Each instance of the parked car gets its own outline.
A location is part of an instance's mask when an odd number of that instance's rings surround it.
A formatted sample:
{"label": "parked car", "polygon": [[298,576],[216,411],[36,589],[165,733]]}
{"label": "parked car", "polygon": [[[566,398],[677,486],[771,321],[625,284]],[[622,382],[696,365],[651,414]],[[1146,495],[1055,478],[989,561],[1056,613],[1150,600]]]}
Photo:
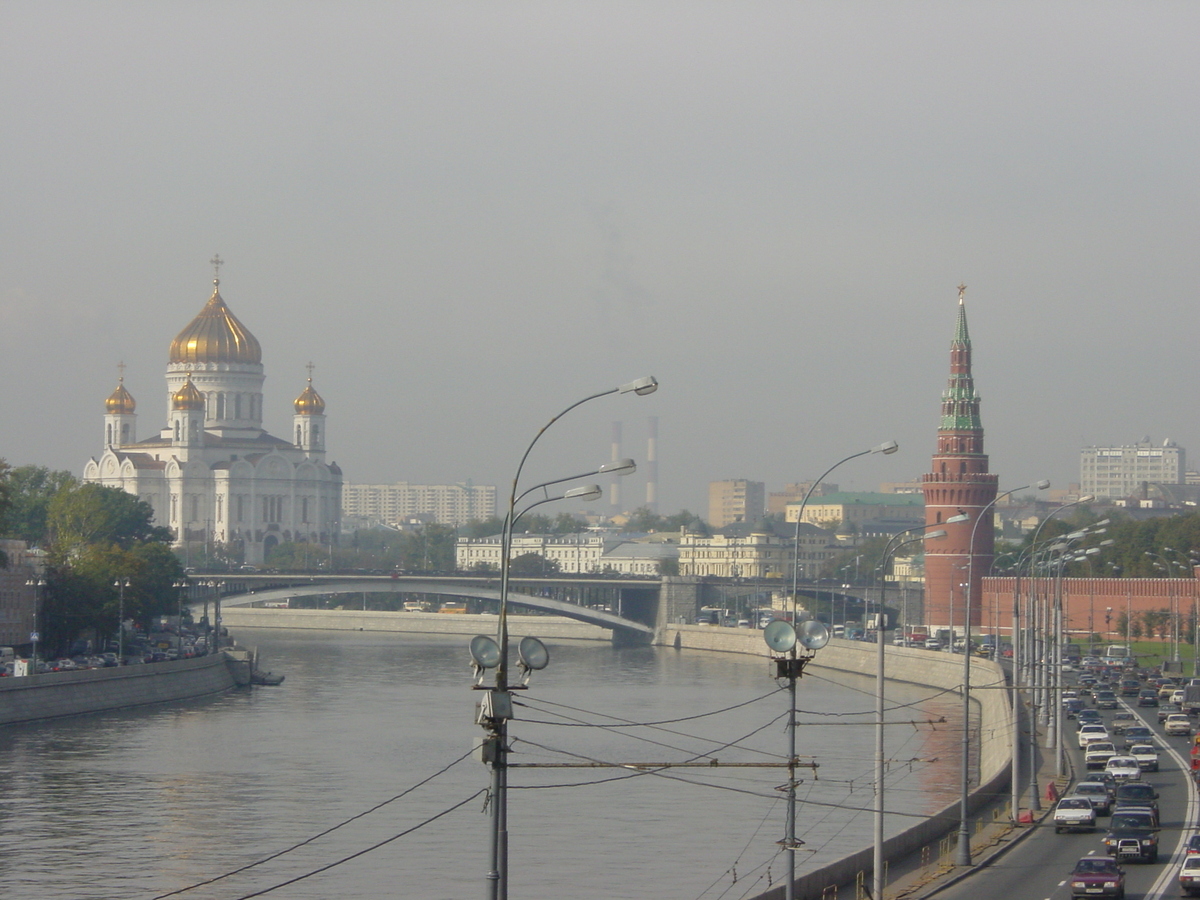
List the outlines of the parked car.
{"label": "parked car", "polygon": [[1145,744],[1138,744],[1129,748],[1128,753],[1137,760],[1140,768],[1144,771],[1159,771],[1159,759],[1157,750],[1153,745]]}
{"label": "parked car", "polygon": [[1096,812],[1089,797],[1071,796],[1065,797],[1058,802],[1053,815],[1053,819],[1056,833],[1079,830],[1094,831],[1096,826]]}
{"label": "parked car", "polygon": [[1178,880],[1181,893],[1186,896],[1194,896],[1200,893],[1200,850],[1197,854],[1189,853],[1184,859],[1178,875]]}
{"label": "parked car", "polygon": [[1070,874],[1069,881],[1072,898],[1097,896],[1110,897],[1123,900],[1125,893],[1125,872],[1114,859],[1100,856],[1089,856],[1079,860]]}
{"label": "parked car", "polygon": [[1104,837],[1103,842],[1107,853],[1119,862],[1132,860],[1153,863],[1158,859],[1158,828],[1156,818],[1148,812],[1127,812],[1119,813],[1114,811],[1109,824],[1109,830]]}

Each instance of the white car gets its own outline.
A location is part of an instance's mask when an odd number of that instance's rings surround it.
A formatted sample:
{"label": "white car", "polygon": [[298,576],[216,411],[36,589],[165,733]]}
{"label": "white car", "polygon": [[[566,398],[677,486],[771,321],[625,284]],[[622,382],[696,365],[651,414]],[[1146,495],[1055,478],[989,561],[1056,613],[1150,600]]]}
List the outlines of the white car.
{"label": "white car", "polygon": [[1189,854],[1184,858],[1178,877],[1181,893],[1185,895],[1193,895],[1200,894],[1200,855]]}
{"label": "white car", "polygon": [[1086,746],[1084,753],[1086,770],[1098,769],[1105,769],[1110,759],[1116,755],[1115,746],[1109,741],[1095,741]]}
{"label": "white car", "polygon": [[1180,736],[1190,736],[1193,732],[1192,725],[1189,716],[1185,714],[1180,713],[1168,715],[1164,723],[1164,731],[1167,735]]}
{"label": "white car", "polygon": [[1104,769],[1118,782],[1136,781],[1141,779],[1141,769],[1138,760],[1132,756],[1113,756],[1108,759]]}
{"label": "white car", "polygon": [[1157,750],[1153,745],[1147,744],[1136,744],[1129,748],[1128,754],[1137,760],[1140,768],[1144,771],[1159,771],[1159,758]]}
{"label": "white car", "polygon": [[1096,826],[1096,812],[1091,800],[1087,797],[1075,796],[1068,796],[1059,801],[1054,811],[1053,818],[1056,833],[1075,830],[1085,830],[1094,831]]}
{"label": "white car", "polygon": [[1100,724],[1084,725],[1079,729],[1078,736],[1078,742],[1081,749],[1085,748],[1091,743],[1098,741],[1110,741],[1110,736],[1106,728]]}

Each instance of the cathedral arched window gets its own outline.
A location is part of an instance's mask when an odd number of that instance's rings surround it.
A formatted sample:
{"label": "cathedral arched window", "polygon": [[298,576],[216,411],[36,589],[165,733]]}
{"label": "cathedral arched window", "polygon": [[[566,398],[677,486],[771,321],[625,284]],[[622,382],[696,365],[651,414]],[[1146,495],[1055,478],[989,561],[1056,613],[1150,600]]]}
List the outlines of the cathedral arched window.
{"label": "cathedral arched window", "polygon": [[312,441],[315,446],[319,440],[319,426],[313,423],[312,428]]}
{"label": "cathedral arched window", "polygon": [[217,394],[217,401],[216,406],[217,408],[216,419],[225,419],[226,396],[224,392]]}
{"label": "cathedral arched window", "polygon": [[108,425],[106,428],[106,445],[112,445],[113,441],[113,433],[112,426]]}
{"label": "cathedral arched window", "polygon": [[302,442],[302,433],[301,426],[297,424],[296,429],[296,436],[295,443],[299,446]]}
{"label": "cathedral arched window", "polygon": [[123,423],[121,427],[121,439],[123,444],[129,443],[131,439],[130,430],[130,425],[127,423]]}
{"label": "cathedral arched window", "polygon": [[180,423],[176,420],[174,427],[174,439],[178,442],[181,438],[181,428]]}
{"label": "cathedral arched window", "polygon": [[238,419],[242,418],[242,394],[234,394],[234,418]]}

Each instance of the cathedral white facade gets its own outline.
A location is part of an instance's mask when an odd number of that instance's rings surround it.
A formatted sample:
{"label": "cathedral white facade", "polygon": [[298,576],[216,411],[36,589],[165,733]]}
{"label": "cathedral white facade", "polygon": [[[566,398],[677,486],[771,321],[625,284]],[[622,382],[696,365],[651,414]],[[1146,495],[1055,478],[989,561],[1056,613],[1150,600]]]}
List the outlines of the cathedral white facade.
{"label": "cathedral white facade", "polygon": [[178,544],[225,544],[247,564],[260,564],[273,546],[285,542],[335,543],[340,529],[342,474],[336,463],[325,462],[325,403],[309,382],[294,402],[293,432],[286,441],[263,430],[263,373],[260,344],[225,305],[215,278],[213,294],[202,310],[171,343],[167,371],[167,423],[155,436],[138,441],[134,399],[121,380],[106,402],[103,454],[85,464],[84,481],[123,489],[152,505],[156,524],[171,528]]}

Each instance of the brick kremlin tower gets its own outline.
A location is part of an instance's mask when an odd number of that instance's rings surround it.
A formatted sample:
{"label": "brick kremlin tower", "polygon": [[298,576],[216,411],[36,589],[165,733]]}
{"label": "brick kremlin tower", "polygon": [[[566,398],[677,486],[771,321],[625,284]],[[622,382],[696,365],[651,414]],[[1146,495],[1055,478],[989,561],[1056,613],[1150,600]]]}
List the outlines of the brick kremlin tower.
{"label": "brick kremlin tower", "polygon": [[947,537],[925,543],[925,623],[932,630],[951,626],[960,633],[964,624],[965,585],[970,571],[973,575],[970,596],[972,603],[972,626],[978,625],[982,579],[990,570],[994,552],[994,532],[987,522],[980,523],[975,533],[974,565],[969,567],[972,532],[980,515],[997,496],[997,476],[988,472],[988,458],[984,451],[984,432],[979,412],[980,398],[975,389],[971,369],[971,348],[964,302],[965,285],[960,285],[957,323],[950,350],[950,375],[942,400],[942,412],[931,472],[923,477],[926,525],[939,525],[959,513],[969,514],[970,521],[945,525]]}

